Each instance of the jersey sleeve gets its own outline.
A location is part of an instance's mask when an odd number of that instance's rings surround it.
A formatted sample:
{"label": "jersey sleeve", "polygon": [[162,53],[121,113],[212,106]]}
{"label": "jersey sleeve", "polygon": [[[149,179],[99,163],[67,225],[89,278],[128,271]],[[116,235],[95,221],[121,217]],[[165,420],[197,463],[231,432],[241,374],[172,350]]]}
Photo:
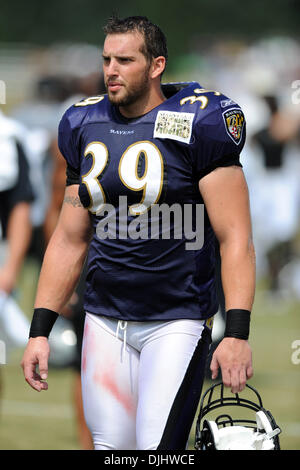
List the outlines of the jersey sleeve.
{"label": "jersey sleeve", "polygon": [[66,172],[66,186],[70,186],[76,184],[80,184],[80,175],[79,170],[77,170],[72,167],[68,164],[67,163]]}
{"label": "jersey sleeve", "polygon": [[237,105],[234,107],[223,109],[219,106],[202,119],[196,125],[195,143],[196,148],[194,161],[196,176],[200,179],[216,168],[233,165],[242,166],[239,159],[242,150],[245,142],[246,134],[246,124],[244,115],[242,109]]}

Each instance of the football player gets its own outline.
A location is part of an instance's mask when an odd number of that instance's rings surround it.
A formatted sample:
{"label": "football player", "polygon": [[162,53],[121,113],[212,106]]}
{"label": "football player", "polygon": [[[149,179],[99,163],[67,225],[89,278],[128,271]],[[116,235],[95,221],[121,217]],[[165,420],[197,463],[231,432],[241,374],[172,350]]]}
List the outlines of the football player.
{"label": "football player", "polygon": [[0,290],[10,294],[15,287],[16,281],[30,242],[32,229],[30,218],[30,210],[31,204],[34,198],[32,186],[29,177],[29,166],[27,156],[24,150],[24,146],[21,142],[20,138],[22,127],[18,122],[6,116],[0,111],[0,224],[0,242],[4,240],[8,241],[6,249],[1,251],[6,252],[0,265]]}
{"label": "football player", "polygon": [[29,165],[24,143],[26,136],[26,131],[20,123],[8,117],[0,110],[0,321],[1,325],[0,332],[1,340],[3,335],[9,344],[22,346],[26,343],[26,339],[28,326],[27,319],[15,301],[12,295],[17,283],[18,276],[23,265],[25,257],[28,251],[32,235],[32,224],[30,214],[31,208],[34,198],[34,194],[29,175]]}
{"label": "football player", "polygon": [[247,187],[239,159],[245,140],[245,119],[240,106],[217,91],[207,90],[197,83],[163,86],[160,81],[168,58],[165,35],[145,17],[130,17],[125,19],[111,18],[105,28],[106,37],[103,49],[103,69],[107,94],[82,100],[67,110],[59,124],[59,147],[67,162],[67,181],[64,201],[58,223],[47,249],[39,280],[29,341],[21,362],[26,380],[37,391],[47,390],[49,346],[47,338],[60,311],[73,292],[88,252],[85,304],[86,315],[82,354],[82,386],[86,420],[93,436],[94,448],[101,450],[126,449],[185,449],[201,393],[211,335],[212,318],[218,308],[215,289],[215,235],[219,241],[222,265],[222,276],[227,312],[225,336],[214,353],[211,365],[213,379],[221,368],[223,383],[235,393],[242,390],[252,374],[251,349],[248,342],[250,318],[255,286],[255,265]]}

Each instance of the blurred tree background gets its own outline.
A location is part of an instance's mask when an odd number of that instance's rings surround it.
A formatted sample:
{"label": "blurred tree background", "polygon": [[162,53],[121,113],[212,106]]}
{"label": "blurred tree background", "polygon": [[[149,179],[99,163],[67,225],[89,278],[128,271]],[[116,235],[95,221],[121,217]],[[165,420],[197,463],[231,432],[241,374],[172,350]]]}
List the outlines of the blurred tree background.
{"label": "blurred tree background", "polygon": [[195,50],[199,44],[209,44],[211,40],[217,40],[221,38],[256,40],[260,37],[265,37],[271,35],[280,35],[299,36],[300,2],[297,0],[253,0],[247,4],[234,0],[189,0],[182,2],[171,0],[144,2],[137,0],[114,0],[113,5],[108,2],[101,2],[97,0],[53,0],[49,3],[36,0],[30,0],[23,2],[6,0],[1,2],[0,31],[0,42],[19,42],[44,46],[57,42],[84,42],[98,45],[102,44],[103,38],[102,27],[106,20],[112,13],[116,13],[120,16],[145,15],[160,25],[167,35],[170,54],[170,68],[172,68],[178,56]]}

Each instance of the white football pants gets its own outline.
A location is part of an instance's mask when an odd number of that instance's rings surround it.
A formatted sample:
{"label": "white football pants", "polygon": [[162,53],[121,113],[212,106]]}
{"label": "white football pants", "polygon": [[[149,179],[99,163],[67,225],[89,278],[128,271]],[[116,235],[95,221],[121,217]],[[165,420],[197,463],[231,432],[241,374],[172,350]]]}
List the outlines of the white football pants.
{"label": "white football pants", "polygon": [[166,322],[125,322],[86,313],[82,352],[82,382],[83,402],[86,421],[91,432],[96,450],[150,450],[155,449],[172,450],[185,450],[189,434],[200,397],[204,377],[206,360],[211,338],[211,321],[199,320],[178,320]]}

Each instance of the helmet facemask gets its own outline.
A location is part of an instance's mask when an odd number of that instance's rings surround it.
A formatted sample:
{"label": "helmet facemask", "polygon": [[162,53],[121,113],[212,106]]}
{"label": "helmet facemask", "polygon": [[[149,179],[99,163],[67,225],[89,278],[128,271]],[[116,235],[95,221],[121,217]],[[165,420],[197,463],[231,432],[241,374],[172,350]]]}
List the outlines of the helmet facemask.
{"label": "helmet facemask", "polygon": [[[238,394],[225,395],[223,382],[209,388],[202,398],[200,405],[200,411],[196,427],[196,435],[195,448],[198,450],[280,450],[280,444],[278,435],[281,431],[270,412],[264,409],[260,394],[252,387],[246,384],[246,390],[253,396],[255,401],[242,397]],[[251,410],[251,419],[243,419],[234,416],[237,410],[236,406]],[[203,419],[208,415],[216,415],[215,410],[222,407],[225,412],[211,419]],[[253,412],[255,412],[255,416],[253,418]]]}

